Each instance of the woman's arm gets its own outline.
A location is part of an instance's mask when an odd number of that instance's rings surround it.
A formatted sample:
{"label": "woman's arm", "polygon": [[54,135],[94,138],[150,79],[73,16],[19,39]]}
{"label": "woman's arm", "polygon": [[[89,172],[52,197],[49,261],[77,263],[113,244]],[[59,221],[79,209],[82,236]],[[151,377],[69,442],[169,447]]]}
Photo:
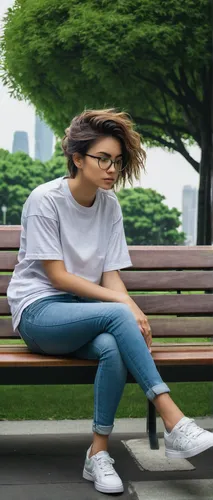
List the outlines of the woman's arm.
{"label": "woman's arm", "polygon": [[113,289],[109,290],[109,288],[101,286],[91,282],[88,280],[70,273],[66,271],[65,265],[63,260],[42,260],[42,264],[46,273],[54,288],[61,290],[65,292],[75,293],[77,295],[85,297],[92,298],[99,300],[105,301],[126,303],[128,297],[122,289],[113,291]]}
{"label": "woman's arm", "polygon": [[124,284],[119,275],[118,270],[105,272],[102,275],[101,285],[105,287],[117,292],[117,293],[121,293],[126,294],[126,299],[125,303],[129,306],[137,322],[141,332],[143,335],[151,353],[152,338],[150,326],[148,322],[148,318],[142,311],[128,294],[128,292]]}
{"label": "woman's arm", "polygon": [[119,272],[116,270],[112,270],[114,271],[110,271],[104,272],[102,273],[101,286],[108,288],[114,291],[120,292],[126,294],[129,298],[129,296],[128,292],[123,282],[120,277]]}

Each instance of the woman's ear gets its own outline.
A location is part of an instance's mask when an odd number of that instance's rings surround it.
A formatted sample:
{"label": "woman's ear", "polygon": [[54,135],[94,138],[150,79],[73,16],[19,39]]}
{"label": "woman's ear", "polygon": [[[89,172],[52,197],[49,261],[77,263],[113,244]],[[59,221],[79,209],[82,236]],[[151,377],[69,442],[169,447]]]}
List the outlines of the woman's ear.
{"label": "woman's ear", "polygon": [[73,161],[76,167],[78,168],[82,168],[82,159],[83,161],[82,155],[79,154],[81,153],[74,153],[72,156]]}

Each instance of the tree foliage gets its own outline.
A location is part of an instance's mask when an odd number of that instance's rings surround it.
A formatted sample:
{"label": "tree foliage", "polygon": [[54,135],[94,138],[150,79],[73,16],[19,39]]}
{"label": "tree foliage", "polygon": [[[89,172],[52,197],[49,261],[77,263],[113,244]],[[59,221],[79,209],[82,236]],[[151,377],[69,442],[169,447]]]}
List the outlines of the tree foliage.
{"label": "tree foliage", "polygon": [[34,161],[26,154],[22,152],[18,152],[11,154],[7,151],[0,149],[0,206],[5,205],[7,206],[7,224],[8,220],[12,224],[20,224],[20,218],[21,208],[25,200],[32,189],[41,182],[44,166],[38,161]]}
{"label": "tree foliage", "polygon": [[148,145],[161,145],[170,149],[180,151],[198,172],[198,164],[189,154],[184,143],[184,139],[190,139],[201,145],[201,132],[198,118],[201,112],[203,94],[208,88],[208,76],[211,60],[211,39],[210,6],[209,0],[137,0],[82,0],[78,2],[74,0],[38,0],[34,3],[30,0],[16,0],[5,19],[5,31],[2,43],[4,63],[4,80],[14,95],[28,99],[37,109],[60,137],[73,115],[80,112],[85,106],[99,108],[112,105],[126,110],[130,113]]}
{"label": "tree foliage", "polygon": [[185,240],[185,233],[177,231],[180,224],[179,217],[182,214],[175,208],[169,209],[163,202],[166,198],[154,190],[137,187],[138,188],[122,189],[117,193],[116,193],[122,208],[126,238],[128,245],[183,245]]}
{"label": "tree foliage", "polygon": [[[63,175],[66,171],[65,160],[62,156],[59,167],[57,157],[54,162],[54,156],[49,162],[43,163],[38,160],[31,159],[28,155],[23,152],[17,152],[12,154],[5,150],[0,149],[0,207],[5,204],[7,208],[7,215],[6,222],[12,224],[20,224],[22,207],[29,194],[35,187],[56,177]],[[2,219],[2,215],[0,211],[0,216]]]}
{"label": "tree foliage", "polygon": [[[197,244],[211,244],[213,239],[211,196],[213,191],[212,160],[212,90],[213,80],[211,59],[212,55],[211,0],[80,0],[35,0],[16,0],[5,17],[4,32],[1,43],[3,75],[3,80],[14,96],[25,99],[34,104],[37,110],[58,136],[62,136],[72,117],[86,108],[116,107],[129,112],[144,140],[148,146],[158,146],[181,153],[200,175]],[[189,153],[188,147],[189,143],[197,143],[201,149],[201,163],[197,162]]]}
{"label": "tree foliage", "polygon": [[[16,0],[5,17],[4,30],[1,46],[2,54],[3,80],[13,95],[33,103],[40,114],[52,128],[58,136],[62,136],[72,117],[84,108],[118,107],[130,113],[147,146],[160,146],[171,151],[179,151],[200,175],[198,211],[198,244],[211,244],[213,230],[211,200],[213,178],[211,174],[212,96],[213,77],[211,60],[212,56],[211,0],[130,0],[63,0]],[[200,164],[190,155],[187,144],[197,143],[201,149],[201,160]]]}

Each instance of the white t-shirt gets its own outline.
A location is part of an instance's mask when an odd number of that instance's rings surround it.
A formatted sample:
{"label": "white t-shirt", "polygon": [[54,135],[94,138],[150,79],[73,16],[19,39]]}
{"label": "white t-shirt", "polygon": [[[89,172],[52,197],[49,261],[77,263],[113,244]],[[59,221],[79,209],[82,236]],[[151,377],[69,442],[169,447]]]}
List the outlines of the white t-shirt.
{"label": "white t-shirt", "polygon": [[132,266],[125,237],[122,212],[119,202],[114,192],[98,188],[95,200],[91,207],[84,207],[75,200],[69,188],[68,179],[64,176],[38,186],[32,191],[24,204],[21,219],[21,230],[20,245],[17,263],[7,290],[7,296],[11,311],[14,332],[20,321],[22,311],[31,303],[40,298],[53,295],[66,293],[53,287],[42,266],[41,260],[63,260],[67,271],[95,283],[100,284],[102,273],[106,271],[117,270]]}

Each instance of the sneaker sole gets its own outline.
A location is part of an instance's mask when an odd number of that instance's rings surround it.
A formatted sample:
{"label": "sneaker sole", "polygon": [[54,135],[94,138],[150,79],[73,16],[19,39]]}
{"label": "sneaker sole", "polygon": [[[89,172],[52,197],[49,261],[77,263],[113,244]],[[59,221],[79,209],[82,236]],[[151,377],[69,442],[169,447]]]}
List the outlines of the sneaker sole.
{"label": "sneaker sole", "polygon": [[114,487],[110,488],[110,487],[103,486],[94,480],[92,474],[88,473],[84,468],[83,473],[83,478],[94,483],[95,489],[100,492],[105,493],[120,493],[124,491],[124,489],[123,485],[116,488]]}
{"label": "sneaker sole", "polygon": [[199,454],[203,452],[212,447],[213,447],[213,443],[206,442],[198,447],[195,448],[190,451],[182,451],[170,450],[166,448],[165,449],[165,456],[168,458],[174,459],[183,458],[189,458]]}

